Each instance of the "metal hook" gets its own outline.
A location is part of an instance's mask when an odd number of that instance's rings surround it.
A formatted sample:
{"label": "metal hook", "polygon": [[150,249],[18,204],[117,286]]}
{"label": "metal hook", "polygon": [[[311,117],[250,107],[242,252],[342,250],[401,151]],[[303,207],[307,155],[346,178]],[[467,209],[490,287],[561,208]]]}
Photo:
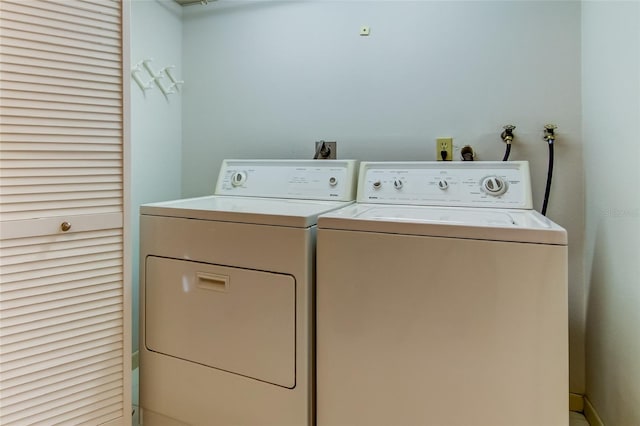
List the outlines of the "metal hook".
{"label": "metal hook", "polygon": [[171,87],[175,87],[177,90],[181,90],[180,89],[179,85],[185,84],[183,80],[176,80],[176,79],[171,72],[171,68],[172,69],[176,67],[172,65],[170,66],[166,67],[162,70],[168,77],[171,81],[172,83]]}
{"label": "metal hook", "polygon": [[134,80],[144,92],[146,90],[152,89],[153,86],[151,85],[152,79],[146,82],[147,83],[143,82],[138,74],[140,72],[142,72],[141,65],[141,63],[137,63],[132,69],[131,73],[132,77]]}

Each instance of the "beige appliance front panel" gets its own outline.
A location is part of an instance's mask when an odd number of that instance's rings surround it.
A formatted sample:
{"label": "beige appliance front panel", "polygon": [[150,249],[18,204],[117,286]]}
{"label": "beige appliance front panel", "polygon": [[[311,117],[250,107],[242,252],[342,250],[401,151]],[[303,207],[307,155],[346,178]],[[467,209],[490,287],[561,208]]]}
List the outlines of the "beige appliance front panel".
{"label": "beige appliance front panel", "polygon": [[567,300],[567,247],[548,245],[318,229],[317,264],[317,426],[416,426],[515,426],[568,425],[568,323]]}
{"label": "beige appliance front panel", "polygon": [[214,265],[198,262],[150,256],[146,258],[146,322],[145,345],[149,350],[288,388],[295,387],[295,279],[289,275]]}
{"label": "beige appliance front panel", "polygon": [[[147,314],[146,309],[154,309],[148,299],[155,290],[149,288],[153,280],[146,276],[148,267],[141,267],[140,319],[141,323],[140,370],[140,406],[144,413],[151,412],[163,417],[175,419],[181,424],[206,426],[213,425],[261,425],[298,426],[314,424],[314,347],[312,321],[313,315],[315,227],[304,229],[291,227],[269,226],[146,215],[141,215],[140,265],[145,265],[149,257],[179,260],[212,266],[214,275],[221,272],[215,265],[224,265],[232,270],[229,287],[233,290],[236,282],[235,270],[266,271],[295,281],[295,321],[295,386],[291,388],[150,350],[144,344],[147,339],[147,320],[154,320],[154,315],[176,315],[170,311],[178,309],[171,303],[165,302],[165,307],[152,315]],[[255,303],[262,303],[264,309],[272,302],[261,295],[254,297]],[[195,310],[182,310],[182,315],[193,315]],[[230,344],[234,344],[235,334],[229,330]],[[145,415],[145,425],[157,425]],[[261,353],[246,353],[255,357],[258,363]],[[189,339],[189,345],[198,343],[196,337]],[[196,322],[199,332],[204,332],[204,326]],[[282,355],[287,358],[288,347]],[[276,305],[282,309],[279,298]],[[269,329],[269,337],[275,331]]]}

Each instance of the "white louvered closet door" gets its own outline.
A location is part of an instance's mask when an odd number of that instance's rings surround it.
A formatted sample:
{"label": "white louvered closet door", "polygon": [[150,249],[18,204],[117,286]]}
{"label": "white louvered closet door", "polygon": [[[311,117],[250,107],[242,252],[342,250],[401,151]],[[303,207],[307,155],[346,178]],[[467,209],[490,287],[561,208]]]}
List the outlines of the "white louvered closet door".
{"label": "white louvered closet door", "polygon": [[123,70],[128,69],[128,12],[121,0],[0,0],[0,411],[0,425],[109,424],[131,424],[130,379],[130,310],[128,278],[129,256],[124,225],[127,220],[125,180],[128,174],[126,160],[128,76]]}

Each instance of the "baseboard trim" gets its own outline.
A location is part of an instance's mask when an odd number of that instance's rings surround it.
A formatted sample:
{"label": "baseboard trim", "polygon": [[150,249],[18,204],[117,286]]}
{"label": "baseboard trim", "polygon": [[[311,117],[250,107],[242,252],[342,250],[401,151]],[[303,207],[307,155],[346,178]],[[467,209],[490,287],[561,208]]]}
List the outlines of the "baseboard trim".
{"label": "baseboard trim", "polygon": [[131,360],[132,370],[134,370],[139,367],[139,352],[137,351],[135,352],[133,352],[132,355]]}
{"label": "baseboard trim", "polygon": [[569,411],[579,412],[583,412],[584,410],[584,399],[583,395],[573,393],[569,393]]}
{"label": "baseboard trim", "polygon": [[584,400],[584,413],[585,417],[591,426],[605,426],[602,420],[593,406],[590,402],[589,399],[585,397]]}

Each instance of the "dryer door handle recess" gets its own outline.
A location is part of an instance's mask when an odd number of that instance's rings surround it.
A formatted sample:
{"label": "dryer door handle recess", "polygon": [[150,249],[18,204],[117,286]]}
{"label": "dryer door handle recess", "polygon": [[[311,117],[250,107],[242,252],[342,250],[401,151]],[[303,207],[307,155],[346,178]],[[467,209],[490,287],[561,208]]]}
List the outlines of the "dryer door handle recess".
{"label": "dryer door handle recess", "polygon": [[225,292],[228,290],[229,284],[229,276],[214,274],[207,273],[203,272],[196,272],[197,283],[197,287],[201,289],[214,291]]}

